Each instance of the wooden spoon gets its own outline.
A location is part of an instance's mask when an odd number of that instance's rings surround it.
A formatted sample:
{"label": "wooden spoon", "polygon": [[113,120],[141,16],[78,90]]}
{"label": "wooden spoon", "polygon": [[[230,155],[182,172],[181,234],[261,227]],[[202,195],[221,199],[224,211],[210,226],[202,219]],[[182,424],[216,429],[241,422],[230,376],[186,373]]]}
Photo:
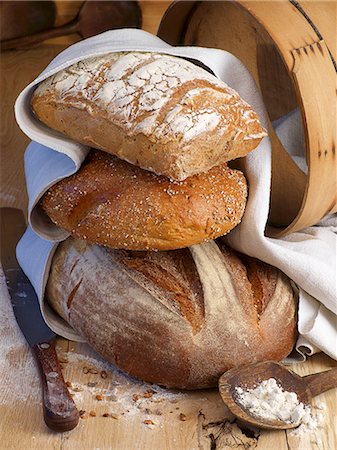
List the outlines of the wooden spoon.
{"label": "wooden spoon", "polygon": [[274,378],[285,391],[296,392],[299,401],[306,405],[310,404],[312,398],[326,391],[337,387],[337,368],[315,374],[302,377],[289,370],[282,365],[272,361],[268,361],[234,368],[224,373],[219,380],[219,391],[224,402],[231,412],[238,418],[244,422],[259,428],[272,429],[288,429],[297,427],[299,423],[287,423],[280,420],[269,420],[251,415],[250,411],[244,408],[238,401],[238,395],[236,391],[236,387],[240,387],[244,389],[253,388],[261,382],[270,378]]}
{"label": "wooden spoon", "polygon": [[67,24],[28,36],[20,38],[7,40],[1,42],[1,51],[26,48],[33,45],[40,43],[47,39],[78,33],[84,38],[90,37],[108,30],[113,29],[126,27],[137,28],[141,28],[141,11],[137,1],[103,1],[87,0],[82,6],[78,15],[75,19]]}

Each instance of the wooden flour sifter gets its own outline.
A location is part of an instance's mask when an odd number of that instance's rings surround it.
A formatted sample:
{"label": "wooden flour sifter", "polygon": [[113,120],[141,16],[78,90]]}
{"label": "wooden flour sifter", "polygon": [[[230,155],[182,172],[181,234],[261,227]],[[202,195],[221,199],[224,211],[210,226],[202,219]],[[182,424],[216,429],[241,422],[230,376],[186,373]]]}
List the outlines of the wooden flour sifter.
{"label": "wooden flour sifter", "polygon": [[[173,3],[163,16],[158,32],[158,36],[173,45],[191,45],[224,49],[238,57],[249,69],[261,91],[269,117],[269,134],[272,144],[272,180],[271,203],[267,232],[269,236],[279,237],[315,224],[328,213],[337,212],[336,153],[337,142],[336,137],[336,62],[337,58],[336,41],[336,23],[337,1],[298,1],[291,0],[241,1],[178,1]],[[298,107],[301,113],[308,171],[307,175],[299,168],[289,155],[278,138],[271,123]]]}

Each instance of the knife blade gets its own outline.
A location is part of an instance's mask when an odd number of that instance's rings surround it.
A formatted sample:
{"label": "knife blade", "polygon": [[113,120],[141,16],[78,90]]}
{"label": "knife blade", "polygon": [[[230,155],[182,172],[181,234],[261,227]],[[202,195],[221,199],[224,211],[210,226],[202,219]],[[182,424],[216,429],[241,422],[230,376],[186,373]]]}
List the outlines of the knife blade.
{"label": "knife blade", "polygon": [[79,413],[64,381],[55,348],[56,334],[48,327],[43,318],[36,293],[31,283],[17,262],[15,250],[18,242],[26,228],[24,217],[22,211],[14,208],[0,208],[0,257],[6,279],[15,318],[26,340],[30,346],[35,357],[41,377],[43,396],[43,412],[46,425],[54,431],[69,431],[77,425],[79,418]]}

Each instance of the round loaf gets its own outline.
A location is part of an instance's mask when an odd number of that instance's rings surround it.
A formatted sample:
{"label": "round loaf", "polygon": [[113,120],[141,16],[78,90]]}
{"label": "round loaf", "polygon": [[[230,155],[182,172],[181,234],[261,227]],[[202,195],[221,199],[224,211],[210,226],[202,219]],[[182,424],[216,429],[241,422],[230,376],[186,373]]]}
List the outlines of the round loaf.
{"label": "round loaf", "polygon": [[208,171],[211,167],[245,155],[256,147],[266,134],[253,110],[236,92],[210,73],[185,59],[154,53],[111,53],[81,61],[43,81],[34,92],[32,99],[32,108],[36,115],[43,123],[76,141],[110,153],[133,164],[175,180],[182,180],[195,174]]}
{"label": "round loaf", "polygon": [[123,248],[131,250],[170,250],[188,246],[226,234],[240,222],[246,204],[247,188],[246,181],[242,173],[223,165],[212,168],[209,172],[191,177],[181,182],[172,182],[167,178],[141,169],[104,152],[92,151],[78,172],[51,187],[43,197],[40,205],[54,223],[77,237],[112,248]]}
{"label": "round loaf", "polygon": [[170,387],[192,389],[215,386],[220,375],[231,367],[266,360],[280,360],[290,353],[296,340],[296,301],[288,278],[279,270],[252,258],[236,253],[221,242],[209,242],[180,250],[165,252],[138,252],[109,249],[70,238],[60,244],[53,259],[46,294],[49,303],[79,334],[85,337],[91,346],[108,360],[130,374],[144,380]]}

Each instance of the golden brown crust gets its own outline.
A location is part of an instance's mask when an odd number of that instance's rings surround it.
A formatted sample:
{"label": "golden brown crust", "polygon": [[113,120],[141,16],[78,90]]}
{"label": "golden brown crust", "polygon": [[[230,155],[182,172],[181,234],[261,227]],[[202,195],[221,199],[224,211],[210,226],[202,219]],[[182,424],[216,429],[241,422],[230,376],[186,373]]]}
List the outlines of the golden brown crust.
{"label": "golden brown crust", "polygon": [[296,340],[296,301],[288,279],[282,272],[257,260],[240,255],[221,243],[209,242],[183,250],[163,252],[146,252],[142,253],[111,250],[70,238],[59,245],[53,260],[46,291],[48,302],[80,335],[84,336],[95,350],[130,374],[144,380],[172,387],[192,389],[215,386],[220,375],[233,366],[270,359],[280,360],[289,354]]}
{"label": "golden brown crust", "polygon": [[110,54],[82,61],[60,72],[39,85],[32,97],[32,108],[37,117],[48,126],[81,143],[103,150],[140,167],[168,177],[173,180],[182,180],[195,174],[208,171],[211,167],[245,155],[256,147],[266,134],[253,110],[236,92],[214,76],[184,59],[160,54],[135,52]]}
{"label": "golden brown crust", "polygon": [[100,151],[92,151],[77,173],[61,181],[49,189],[40,202],[41,207],[55,224],[68,231],[74,236],[112,248],[122,248],[130,250],[169,250],[185,247],[226,234],[240,222],[246,204],[247,188],[245,179],[242,173],[224,165],[215,167],[205,174],[196,175],[181,182],[172,182],[166,178],[141,169],[126,162]]}
{"label": "golden brown crust", "polygon": [[194,262],[190,252],[187,248],[168,252],[147,252],[115,250],[114,255],[116,259],[133,277],[141,285],[148,289],[150,282],[153,286],[151,290],[173,305],[180,315],[190,322],[194,333],[200,330],[204,319],[204,301],[202,288]]}

